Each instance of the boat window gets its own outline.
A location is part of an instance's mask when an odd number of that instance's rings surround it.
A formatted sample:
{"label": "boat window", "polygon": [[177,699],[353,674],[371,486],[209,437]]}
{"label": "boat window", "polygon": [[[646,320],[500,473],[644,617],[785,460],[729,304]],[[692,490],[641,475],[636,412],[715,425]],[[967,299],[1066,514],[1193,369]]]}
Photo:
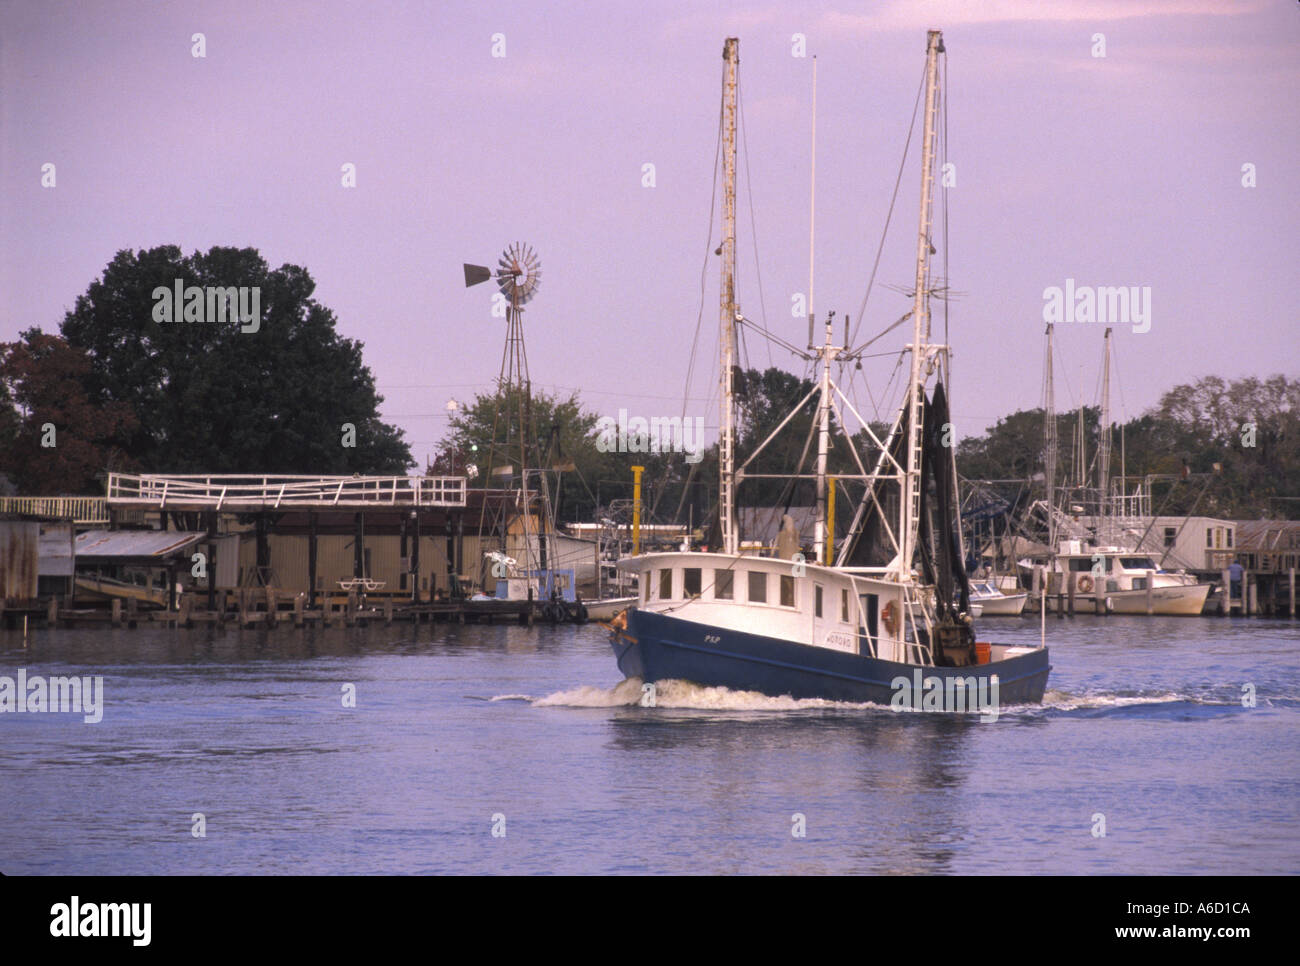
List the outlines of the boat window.
{"label": "boat window", "polygon": [[672,570],[667,568],[659,570],[659,599],[672,599]]}
{"label": "boat window", "polygon": [[848,589],[841,589],[840,620],[845,623],[849,622],[848,603]]}
{"label": "boat window", "polygon": [[716,569],[714,573],[714,599],[723,600],[733,600],[733,582],[734,572],[729,569]]}
{"label": "boat window", "polygon": [[1091,558],[1070,558],[1070,570],[1073,572],[1088,572],[1092,570],[1092,562]]}
{"label": "boat window", "polygon": [[688,598],[699,597],[701,594],[701,568],[685,568],[683,572],[684,576],[684,596]]}
{"label": "boat window", "polygon": [[1125,569],[1156,569],[1155,565],[1149,558],[1129,557],[1123,557],[1119,559],[1121,564]]}
{"label": "boat window", "polygon": [[823,586],[819,584],[815,584],[815,616],[820,619],[823,614]]}
{"label": "boat window", "polygon": [[767,599],[767,573],[760,571],[750,571],[748,575],[748,600],[752,602],[765,603]]}
{"label": "boat window", "polygon": [[795,598],[794,579],[792,575],[781,575],[779,589],[780,596],[779,600],[781,606],[790,607],[795,607]]}

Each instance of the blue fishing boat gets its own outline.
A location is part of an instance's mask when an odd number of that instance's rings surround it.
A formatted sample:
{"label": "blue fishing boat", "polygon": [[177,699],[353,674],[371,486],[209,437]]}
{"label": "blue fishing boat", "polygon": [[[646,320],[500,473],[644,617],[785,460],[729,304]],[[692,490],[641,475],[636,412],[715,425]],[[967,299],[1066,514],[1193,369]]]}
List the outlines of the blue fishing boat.
{"label": "blue fishing boat", "polygon": [[[927,44],[922,184],[909,377],[897,417],[885,439],[879,439],[832,377],[832,366],[857,363],[865,348],[836,343],[828,313],[819,345],[814,346],[815,321],[810,308],[808,360],[817,366],[818,381],[784,421],[740,466],[736,466],[734,371],[737,323],[743,321],[734,297],[735,100],[738,41],[729,38],[724,49],[724,192],[721,333],[720,488],[716,550],[637,554],[618,564],[638,576],[638,599],[608,625],[618,666],[626,676],[650,683],[672,679],[770,695],[882,704],[919,710],[994,712],[999,706],[1041,702],[1050,672],[1048,648],[977,641],[961,535],[947,390],[948,347],[930,342],[932,192],[942,35],[931,30]],[[795,467],[789,478],[816,482],[816,511],[812,554],[805,557],[789,518],[771,556],[741,546],[734,506],[737,487],[746,479],[753,461],[791,419],[816,400],[816,471]],[[838,486],[859,496],[845,538],[835,547],[827,464],[832,423],[844,427],[848,413],[862,426],[871,447],[850,446],[858,473],[837,473]]]}

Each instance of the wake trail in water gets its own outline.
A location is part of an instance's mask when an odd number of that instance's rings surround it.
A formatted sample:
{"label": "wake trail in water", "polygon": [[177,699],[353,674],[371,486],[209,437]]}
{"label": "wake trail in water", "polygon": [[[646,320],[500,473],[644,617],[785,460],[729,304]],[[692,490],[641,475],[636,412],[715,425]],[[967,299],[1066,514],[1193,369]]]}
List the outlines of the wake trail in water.
{"label": "wake trail in water", "polygon": [[[678,680],[658,681],[655,686],[653,705],[643,704],[646,697],[643,682],[637,678],[629,678],[610,688],[589,685],[563,690],[538,698],[522,694],[505,694],[485,699],[489,701],[526,701],[536,708],[606,708],[641,707],[718,712],[796,712],[817,710],[867,712],[918,712],[911,708],[893,708],[889,705],[814,699],[798,699],[788,696],[775,697],[752,691],[737,691],[722,687],[709,687]],[[1005,705],[998,710],[1001,716],[1026,716],[1080,713],[1129,709],[1140,713],[1145,707],[1153,710],[1181,704],[1201,707],[1229,709],[1242,706],[1235,692],[1217,692],[1198,695],[1173,691],[1076,693],[1048,689],[1041,704]],[[1272,704],[1266,699],[1259,704]]]}
{"label": "wake trail in water", "polygon": [[[768,711],[773,712],[836,709],[858,710],[863,709],[881,710],[882,706],[869,703],[840,702],[822,699],[797,699],[787,696],[775,697],[751,691],[736,691],[723,687],[708,687],[678,680],[666,680],[655,683],[654,707],[690,710],[725,711]],[[533,702],[533,707],[571,707],[590,708],[635,706],[641,704],[644,696],[643,683],[639,678],[628,678],[612,688],[585,686],[554,693]]]}

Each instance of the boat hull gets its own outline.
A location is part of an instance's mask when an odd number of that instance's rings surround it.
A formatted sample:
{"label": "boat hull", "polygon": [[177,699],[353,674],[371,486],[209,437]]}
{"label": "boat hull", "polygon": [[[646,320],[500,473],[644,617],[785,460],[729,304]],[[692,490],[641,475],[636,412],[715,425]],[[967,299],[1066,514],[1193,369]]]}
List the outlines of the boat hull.
{"label": "boat hull", "polygon": [[[1204,605],[1211,588],[1209,583],[1183,586],[1157,587],[1151,589],[1151,616],[1198,616],[1203,613]],[[1111,614],[1147,616],[1147,590],[1114,591],[1106,593],[1102,598]],[[1097,608],[1094,594],[1075,594],[1074,610],[1080,613],[1091,613]],[[1054,612],[1058,604],[1057,595],[1050,595],[1048,599],[1048,610]],[[1064,604],[1068,609],[1068,599]]]}
{"label": "boat hull", "polygon": [[1010,595],[1005,595],[998,597],[990,597],[972,598],[972,604],[978,603],[981,607],[981,613],[974,616],[992,617],[997,616],[1020,616],[1025,607],[1028,595],[1024,593]]}
{"label": "boat hull", "polygon": [[592,620],[608,620],[637,601],[635,595],[626,597],[594,599],[582,601],[587,610],[588,618]]}
{"label": "boat hull", "polygon": [[633,608],[627,612],[626,627],[613,632],[610,642],[623,675],[649,682],[674,679],[771,695],[890,705],[899,690],[894,682],[903,677],[910,683],[919,670],[923,679],[974,680],[987,689],[991,676],[998,678],[998,703],[1004,705],[1041,702],[1050,670],[1047,648],[1036,648],[999,661],[964,668],[924,667],[715,627]]}

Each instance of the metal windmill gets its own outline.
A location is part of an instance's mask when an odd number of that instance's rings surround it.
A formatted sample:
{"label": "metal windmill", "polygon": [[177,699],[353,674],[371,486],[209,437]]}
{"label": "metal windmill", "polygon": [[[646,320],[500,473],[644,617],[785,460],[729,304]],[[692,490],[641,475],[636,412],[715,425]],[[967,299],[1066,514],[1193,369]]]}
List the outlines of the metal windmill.
{"label": "metal windmill", "polygon": [[[499,398],[518,411],[505,414],[506,428],[504,443],[497,443],[498,425],[503,414],[498,410],[494,415],[492,443],[489,449],[488,474],[500,485],[508,485],[515,472],[509,461],[517,457],[520,461],[521,508],[525,510],[525,533],[531,535],[532,531],[529,521],[528,448],[532,422],[531,401],[531,386],[522,325],[523,308],[535,295],[541,280],[541,262],[534,249],[525,243],[517,242],[508,246],[500,256],[496,273],[484,265],[463,264],[466,288],[494,279],[506,301],[507,331],[498,383]],[[541,478],[543,510],[548,520],[550,515],[549,487],[543,474]],[[539,539],[540,567],[545,570],[547,556],[545,539]],[[531,570],[532,558],[530,541],[525,540],[525,555]],[[498,446],[507,459],[504,465],[496,465]],[[512,430],[517,430],[518,442],[514,443]]]}
{"label": "metal windmill", "polygon": [[516,386],[526,390],[529,384],[529,375],[521,319],[523,308],[535,295],[541,279],[541,263],[536,253],[528,244],[516,242],[505,249],[498,261],[499,270],[494,274],[487,266],[464,264],[465,284],[470,287],[495,278],[500,291],[507,301],[507,332],[499,383],[501,390]]}

